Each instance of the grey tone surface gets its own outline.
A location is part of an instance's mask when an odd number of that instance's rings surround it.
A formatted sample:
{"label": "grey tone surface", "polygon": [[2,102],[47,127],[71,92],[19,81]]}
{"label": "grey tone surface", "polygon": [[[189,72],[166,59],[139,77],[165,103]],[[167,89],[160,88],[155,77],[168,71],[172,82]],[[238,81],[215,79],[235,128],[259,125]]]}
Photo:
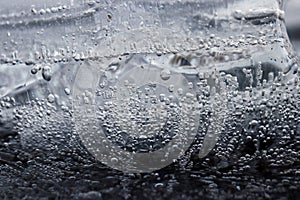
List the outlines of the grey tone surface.
{"label": "grey tone surface", "polygon": [[[121,27],[117,16],[130,16],[118,14],[118,10],[104,10],[105,6],[119,1],[28,1],[14,0],[9,2],[1,1],[0,39],[3,44],[1,50],[1,113],[0,150],[0,199],[194,199],[297,199],[300,194],[300,142],[300,99],[299,92],[300,86],[296,81],[285,84],[291,79],[297,77],[297,71],[286,41],[278,25],[281,21],[281,12],[276,9],[242,12],[227,13],[227,6],[236,1],[214,1],[199,13],[186,12],[181,16],[182,10],[169,6],[169,12],[155,10],[155,14],[150,10],[154,7],[149,2],[137,8],[131,7],[133,11],[151,13],[145,19],[133,18],[137,21],[124,20],[133,24],[124,23]],[[104,70],[111,69],[99,59],[106,55],[125,53],[122,62],[126,62],[131,49],[131,45],[120,45],[124,38],[131,41],[137,40],[135,51],[151,51],[154,55],[140,56],[145,65],[149,64],[170,67],[173,73],[182,73],[187,80],[202,79],[204,85],[198,88],[197,93],[209,102],[215,99],[219,113],[227,110],[226,117],[217,115],[215,119],[223,126],[213,126],[209,131],[212,136],[217,131],[221,132],[218,142],[208,140],[213,148],[209,153],[201,149],[214,108],[213,101],[201,117],[198,136],[183,158],[164,168],[151,173],[133,174],[116,171],[103,164],[89,152],[76,131],[75,125],[84,125],[83,120],[91,121],[86,113],[74,121],[74,112],[71,108],[73,88],[72,84],[78,68],[82,70],[88,65],[94,64]],[[141,40],[147,34],[158,41],[162,38],[171,41],[167,47],[176,52],[176,48],[188,47],[195,48],[187,38],[204,39],[202,48],[186,56],[179,53],[170,60],[159,43],[148,46]],[[227,75],[225,80],[219,79],[234,88],[223,95],[208,98],[210,91],[204,83],[215,84],[207,74],[213,73],[215,68],[220,68]],[[157,19],[171,27],[183,28],[174,32],[155,31],[160,25]],[[127,29],[145,26],[150,24],[156,26],[148,32],[139,29],[131,32]],[[219,18],[212,14],[215,7],[220,9]],[[237,1],[239,9],[246,9],[243,1]],[[119,56],[115,56],[112,68],[119,62]],[[282,81],[279,74],[282,70],[287,74]],[[89,79],[85,80],[86,85],[92,83],[93,74]],[[178,16],[178,20],[169,20],[174,13]],[[212,46],[217,47],[218,51],[205,49]],[[257,89],[265,81],[265,90]],[[14,101],[23,105],[14,109]],[[189,10],[198,11],[192,3]],[[206,5],[207,1],[199,0],[201,6]],[[116,34],[112,43],[110,33]],[[277,36],[270,27],[276,27]],[[195,70],[194,65],[200,66],[200,71]],[[271,0],[259,1],[261,5]],[[257,33],[256,28],[261,30],[264,34]],[[185,21],[185,16],[194,16]],[[49,80],[49,65],[52,75]],[[213,6],[213,2],[219,2],[218,6]],[[7,98],[7,91],[13,98]],[[214,63],[213,68],[206,63]],[[191,33],[188,37],[183,37],[187,33]],[[103,48],[109,44],[112,48]],[[17,127],[13,132],[11,126]],[[87,92],[82,96],[89,97]],[[138,12],[133,16],[141,16]],[[16,73],[21,69],[23,73]]]}

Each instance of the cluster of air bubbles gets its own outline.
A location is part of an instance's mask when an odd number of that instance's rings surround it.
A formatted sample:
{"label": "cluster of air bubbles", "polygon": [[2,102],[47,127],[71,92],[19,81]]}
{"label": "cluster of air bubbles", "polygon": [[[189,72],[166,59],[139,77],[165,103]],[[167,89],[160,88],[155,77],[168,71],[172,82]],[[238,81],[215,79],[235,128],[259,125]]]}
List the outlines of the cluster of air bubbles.
{"label": "cluster of air bubbles", "polygon": [[41,71],[43,79],[47,81],[50,81],[53,73],[52,70],[52,68],[48,65],[41,65],[38,64],[34,65],[31,69],[31,73],[34,75],[38,73],[40,71]]}
{"label": "cluster of air bubbles", "polygon": [[5,109],[5,110],[13,107],[16,103],[16,101],[14,97],[4,96],[6,97],[1,98],[0,101],[0,108],[1,108]]}
{"label": "cluster of air bubbles", "polygon": [[[15,120],[16,127],[15,127],[21,136],[25,148],[33,146],[39,146],[41,149],[46,143],[49,148],[54,148],[58,149],[54,146],[63,141],[60,138],[64,139],[66,137],[75,137],[70,135],[72,134],[71,109],[61,109],[56,105],[52,103],[55,101],[55,95],[49,93],[47,100],[39,99],[35,99],[28,102],[23,106],[16,107],[13,111]],[[51,141],[49,144],[49,139]]]}
{"label": "cluster of air bubbles", "polygon": [[36,15],[40,14],[38,15],[44,15],[48,13],[50,14],[53,13],[61,12],[69,8],[65,5],[62,6],[52,7],[51,8],[41,9],[38,10],[34,7],[31,8],[31,10],[32,14]]}
{"label": "cluster of air bubbles", "polygon": [[[1,15],[0,25],[4,33],[0,65],[15,64],[0,75],[0,184],[4,185],[0,193],[0,199],[38,196],[42,198],[51,192],[50,198],[58,198],[59,192],[64,198],[94,199],[123,197],[127,199],[152,198],[180,199],[201,198],[215,199],[225,196],[229,199],[244,199],[247,191],[251,199],[269,199],[274,198],[270,193],[287,195],[288,190],[298,192],[300,183],[299,157],[300,145],[300,89],[299,80],[300,70],[289,66],[292,55],[286,55],[286,40],[280,31],[284,30],[282,21],[284,12],[279,9],[261,9],[223,10],[224,3],[204,12],[199,12],[202,5],[209,6],[207,2],[168,1],[135,3],[130,1],[117,3],[109,9],[104,9],[111,1],[89,0],[84,3],[73,1],[68,5],[48,7],[32,6],[20,12],[9,12]],[[157,151],[171,143],[162,160],[188,140],[188,135],[193,132],[197,133],[185,155],[166,168],[152,173],[122,175],[94,159],[80,135],[89,136],[91,145],[104,133],[105,139],[124,151],[144,154]],[[57,72],[53,62],[72,66],[81,65],[84,70],[75,76],[86,78],[81,81],[72,77],[74,67],[62,76],[61,80],[72,84],[61,84],[53,74]],[[95,88],[80,91],[81,104],[72,110],[64,98],[71,100],[78,92],[78,88],[84,88],[95,82],[99,78]],[[25,72],[30,73],[25,82],[18,82],[24,75],[22,71],[23,64],[33,67]],[[111,163],[116,164],[125,159],[117,155],[107,158]],[[20,71],[10,80],[9,71],[18,67]],[[95,63],[96,69],[90,77],[86,73]],[[177,144],[171,142],[182,135]],[[184,5],[190,8],[185,14]],[[116,58],[117,62],[105,62]],[[120,13],[123,20],[117,20]],[[133,163],[129,158],[125,163]],[[126,13],[131,14],[127,20]],[[65,189],[66,184],[72,188]],[[76,124],[82,127],[76,129]],[[190,12],[194,8],[197,12]]]}
{"label": "cluster of air bubbles", "polygon": [[[218,168],[225,169],[229,167],[233,167],[235,171],[241,173],[251,170],[251,165],[260,165],[255,167],[263,168],[269,172],[279,170],[275,167],[291,166],[298,162],[299,158],[298,154],[299,150],[299,136],[300,125],[298,120],[300,116],[298,111],[300,106],[299,83],[295,82],[283,83],[284,78],[274,77],[274,72],[270,72],[266,81],[261,80],[263,87],[259,87],[249,88],[245,91],[238,91],[229,102],[228,111],[229,114],[226,119],[220,139],[211,153],[212,157],[204,161],[209,165],[212,164]],[[252,76],[253,71],[244,69],[243,72],[247,78],[245,79],[252,87],[253,80],[258,78]],[[296,173],[295,169],[276,172],[283,174]],[[260,73],[256,74],[260,77]],[[257,163],[258,161],[264,163]]]}

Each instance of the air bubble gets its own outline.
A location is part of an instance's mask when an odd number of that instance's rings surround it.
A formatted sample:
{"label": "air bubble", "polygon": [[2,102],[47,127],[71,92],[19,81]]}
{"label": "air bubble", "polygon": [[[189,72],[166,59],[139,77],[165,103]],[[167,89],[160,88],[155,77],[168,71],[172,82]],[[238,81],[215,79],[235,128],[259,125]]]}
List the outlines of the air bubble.
{"label": "air bubble", "polygon": [[170,79],[171,75],[171,73],[168,69],[164,69],[163,71],[162,69],[160,76],[162,80],[166,80]]}
{"label": "air bubble", "polygon": [[169,92],[174,92],[175,87],[173,86],[175,85],[170,85],[168,88]]}
{"label": "air bubble", "polygon": [[52,74],[52,70],[50,66],[44,66],[42,70],[42,75],[44,79],[44,80],[49,81],[51,80]]}
{"label": "air bubble", "polygon": [[65,88],[64,90],[66,95],[70,95],[71,91],[69,88]]}
{"label": "air bubble", "polygon": [[55,100],[55,96],[53,94],[49,94],[47,98],[47,99],[49,103],[53,103]]}
{"label": "air bubble", "polygon": [[111,162],[116,164],[117,162],[118,164],[118,159],[114,157],[112,159],[111,157]]}
{"label": "air bubble", "polygon": [[36,65],[31,69],[31,73],[34,74],[35,74],[42,68],[40,66]]}

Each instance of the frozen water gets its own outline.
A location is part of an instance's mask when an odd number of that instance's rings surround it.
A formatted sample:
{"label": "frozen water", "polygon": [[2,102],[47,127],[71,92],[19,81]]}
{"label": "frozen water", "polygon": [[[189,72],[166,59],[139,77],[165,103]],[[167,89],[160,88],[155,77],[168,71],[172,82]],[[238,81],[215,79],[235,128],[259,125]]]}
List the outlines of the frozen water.
{"label": "frozen water", "polygon": [[297,199],[300,188],[300,128],[299,119],[300,93],[298,60],[293,51],[286,33],[281,1],[271,0],[155,1],[34,1],[13,0],[9,2],[0,2],[0,186],[0,199],[40,199],[44,197],[61,199],[167,199],[255,199]]}

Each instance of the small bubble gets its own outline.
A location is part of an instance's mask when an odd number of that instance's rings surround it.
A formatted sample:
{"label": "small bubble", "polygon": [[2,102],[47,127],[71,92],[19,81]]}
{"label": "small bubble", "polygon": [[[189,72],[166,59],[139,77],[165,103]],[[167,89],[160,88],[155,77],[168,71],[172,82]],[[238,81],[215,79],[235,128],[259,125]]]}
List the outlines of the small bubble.
{"label": "small bubble", "polygon": [[178,95],[182,95],[183,93],[183,89],[181,88],[180,87],[177,91]]}
{"label": "small bubble", "polygon": [[108,19],[108,20],[112,20],[112,15],[110,14],[107,15]]}
{"label": "small bubble", "polygon": [[191,98],[195,97],[194,96],[194,94],[190,93],[186,93],[186,97]]}
{"label": "small bubble", "polygon": [[114,163],[118,163],[118,159],[114,157],[112,159],[111,157],[111,162]]}
{"label": "small bubble", "polygon": [[71,92],[69,88],[65,88],[64,90],[66,95],[70,95]]}
{"label": "small bubble", "polygon": [[167,80],[171,77],[171,73],[168,69],[164,69],[163,71],[162,69],[160,76],[162,80]]}
{"label": "small bubble", "polygon": [[46,10],[42,9],[38,12],[42,15],[46,14]]}
{"label": "small bubble", "polygon": [[165,94],[160,94],[159,97],[159,98],[162,103],[165,99]]}
{"label": "small bubble", "polygon": [[41,69],[40,66],[36,65],[31,69],[31,73],[34,74],[35,74]]}
{"label": "small bubble", "polygon": [[42,75],[44,79],[44,80],[49,81],[51,80],[52,72],[51,67],[49,66],[44,66],[42,70]]}
{"label": "small bubble", "polygon": [[169,92],[174,92],[174,85],[170,85],[168,88]]}
{"label": "small bubble", "polygon": [[203,72],[199,72],[198,75],[199,79],[204,79],[205,78],[205,74]]}
{"label": "small bubble", "polygon": [[259,124],[260,123],[256,120],[252,120],[249,124],[250,125],[254,125],[254,126]]}
{"label": "small bubble", "polygon": [[55,96],[53,94],[49,94],[47,98],[47,99],[49,103],[53,103],[55,100]]}
{"label": "small bubble", "polygon": [[155,185],[156,189],[157,187],[161,187],[165,184],[161,183],[156,183]]}

